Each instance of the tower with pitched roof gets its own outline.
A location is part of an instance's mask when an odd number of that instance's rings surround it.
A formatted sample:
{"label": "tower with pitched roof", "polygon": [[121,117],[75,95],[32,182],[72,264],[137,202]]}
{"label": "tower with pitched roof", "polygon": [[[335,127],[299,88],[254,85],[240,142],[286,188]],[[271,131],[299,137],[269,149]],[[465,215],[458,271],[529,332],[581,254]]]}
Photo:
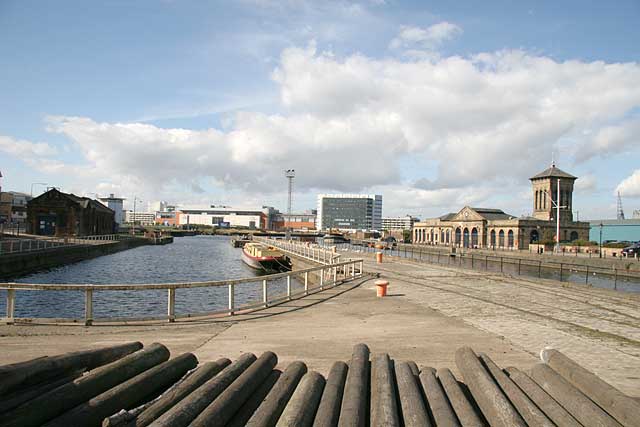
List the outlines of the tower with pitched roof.
{"label": "tower with pitched roof", "polygon": [[[572,207],[574,182],[578,178],[563,171],[556,167],[555,162],[549,168],[538,174],[530,178],[532,186],[533,198],[533,217],[541,220],[550,221],[556,219],[556,203],[560,203],[560,222],[569,222],[573,221]],[[560,191],[558,199],[558,179],[560,182]]]}

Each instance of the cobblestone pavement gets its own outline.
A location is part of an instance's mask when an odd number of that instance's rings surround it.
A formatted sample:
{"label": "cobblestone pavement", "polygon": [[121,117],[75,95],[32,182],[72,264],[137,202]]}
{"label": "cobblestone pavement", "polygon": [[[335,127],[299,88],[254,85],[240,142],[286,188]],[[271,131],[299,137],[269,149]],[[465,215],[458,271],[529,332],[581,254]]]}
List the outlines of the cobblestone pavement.
{"label": "cobblestone pavement", "polygon": [[504,337],[518,347],[535,355],[546,346],[555,347],[628,394],[640,397],[640,296],[556,281],[504,276],[498,274],[439,266],[402,259],[385,257],[385,263],[378,265],[367,257],[366,270],[378,272],[391,283],[390,289],[405,295],[414,302],[423,304],[445,315],[458,318],[475,327]]}

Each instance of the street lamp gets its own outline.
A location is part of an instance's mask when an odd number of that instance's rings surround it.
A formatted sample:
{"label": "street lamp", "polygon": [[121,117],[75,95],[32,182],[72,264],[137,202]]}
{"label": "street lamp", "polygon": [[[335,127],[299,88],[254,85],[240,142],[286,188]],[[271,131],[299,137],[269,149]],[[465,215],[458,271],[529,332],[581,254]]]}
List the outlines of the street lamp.
{"label": "street lamp", "polygon": [[35,182],[37,183],[31,183],[31,187],[30,194],[31,198],[33,198],[33,189],[35,185],[41,185],[45,186],[49,184],[47,183]]}
{"label": "street lamp", "polygon": [[136,198],[138,197],[134,195],[134,201],[133,220],[132,234],[135,235],[136,219],[136,205],[137,201],[142,201],[142,199]]}
{"label": "street lamp", "polygon": [[602,238],[603,224],[604,223],[600,222],[599,227],[599,258],[602,258]]}

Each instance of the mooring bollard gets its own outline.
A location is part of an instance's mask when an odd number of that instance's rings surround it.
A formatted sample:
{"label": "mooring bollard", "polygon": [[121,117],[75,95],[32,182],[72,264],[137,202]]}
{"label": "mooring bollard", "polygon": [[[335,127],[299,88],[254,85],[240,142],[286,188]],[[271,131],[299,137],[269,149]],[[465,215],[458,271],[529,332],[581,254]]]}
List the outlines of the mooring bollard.
{"label": "mooring bollard", "polygon": [[381,252],[377,252],[376,255],[376,262],[381,265],[383,257],[383,253]]}
{"label": "mooring bollard", "polygon": [[387,288],[389,284],[390,283],[386,280],[376,280],[375,282],[377,293],[377,297],[385,297],[387,294]]}

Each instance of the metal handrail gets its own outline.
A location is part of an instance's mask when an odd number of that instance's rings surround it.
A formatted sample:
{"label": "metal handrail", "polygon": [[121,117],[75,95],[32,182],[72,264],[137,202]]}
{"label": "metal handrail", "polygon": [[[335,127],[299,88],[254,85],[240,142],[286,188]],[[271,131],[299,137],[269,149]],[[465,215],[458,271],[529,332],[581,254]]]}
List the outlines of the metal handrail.
{"label": "metal handrail", "polygon": [[[223,313],[219,311],[208,313],[188,314],[176,316],[175,311],[176,290],[194,288],[227,286],[229,290],[228,295],[228,309],[224,311],[229,315],[233,315],[240,310],[245,310],[256,307],[261,308],[269,307],[274,301],[278,301],[282,298],[273,299],[269,298],[268,282],[282,278],[287,278],[287,293],[285,300],[292,299],[294,295],[291,291],[291,277],[298,276],[304,276],[304,291],[301,295],[308,295],[313,288],[309,288],[309,273],[320,272],[320,283],[315,289],[320,290],[362,277],[364,273],[364,263],[362,259],[355,259],[329,265],[324,264],[316,267],[263,276],[229,280],[197,282],[146,284],[46,284],[18,283],[0,283],[0,288],[7,291],[6,317],[1,321],[10,324],[15,322],[16,291],[34,290],[41,291],[85,291],[85,312],[84,323],[90,326],[93,322],[93,292],[133,290],[137,291],[159,289],[164,289],[168,291],[168,310],[166,318],[170,322],[174,322],[176,318],[210,314]],[[261,302],[255,302],[241,306],[235,306],[235,285],[262,282],[263,298]],[[140,320],[140,318],[127,318],[127,320]],[[325,278],[327,270],[332,274]]]}
{"label": "metal handrail", "polygon": [[13,239],[5,241],[0,241],[0,255],[40,251],[54,248],[74,246],[82,246],[99,242],[105,243],[131,239],[135,238],[134,236],[115,234],[103,235],[63,237],[33,237],[29,235],[25,235],[17,239]]}

